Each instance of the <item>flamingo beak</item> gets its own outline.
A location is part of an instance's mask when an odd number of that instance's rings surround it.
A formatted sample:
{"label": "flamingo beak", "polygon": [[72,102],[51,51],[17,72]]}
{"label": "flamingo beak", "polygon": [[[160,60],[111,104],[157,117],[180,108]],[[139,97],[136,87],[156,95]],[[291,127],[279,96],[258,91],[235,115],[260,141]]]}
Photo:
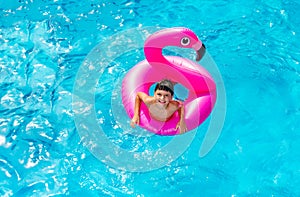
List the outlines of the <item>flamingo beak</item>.
{"label": "flamingo beak", "polygon": [[197,49],[197,54],[196,61],[200,61],[204,55],[205,54],[206,48],[204,44],[202,42],[202,45],[200,49],[198,51]]}

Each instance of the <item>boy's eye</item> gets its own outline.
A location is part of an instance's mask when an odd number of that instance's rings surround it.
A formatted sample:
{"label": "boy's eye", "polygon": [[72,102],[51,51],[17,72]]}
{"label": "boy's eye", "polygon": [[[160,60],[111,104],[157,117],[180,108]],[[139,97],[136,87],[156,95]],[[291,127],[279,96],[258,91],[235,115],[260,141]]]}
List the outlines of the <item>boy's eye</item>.
{"label": "boy's eye", "polygon": [[156,94],[160,96],[161,96],[161,93]]}

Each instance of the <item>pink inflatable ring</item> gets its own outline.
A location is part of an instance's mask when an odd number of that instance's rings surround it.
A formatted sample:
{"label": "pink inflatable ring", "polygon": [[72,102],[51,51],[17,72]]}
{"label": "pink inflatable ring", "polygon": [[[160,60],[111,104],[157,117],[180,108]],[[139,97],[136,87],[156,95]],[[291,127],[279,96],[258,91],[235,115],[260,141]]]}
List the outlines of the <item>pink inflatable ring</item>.
{"label": "pink inflatable ring", "polygon": [[[147,38],[144,47],[144,51],[146,59],[134,66],[126,75],[122,83],[122,102],[129,117],[132,118],[134,113],[135,98],[138,92],[144,92],[148,94],[151,86],[155,83],[163,79],[169,79],[172,81],[179,83],[189,90],[188,98],[183,103],[185,110],[185,119],[187,127],[189,131],[196,128],[208,117],[212,110],[216,101],[216,86],[213,79],[207,70],[195,62],[181,57],[173,56],[164,56],[162,53],[162,49],[167,46],[175,46],[185,48],[193,48],[197,53],[197,62],[201,59],[205,51],[205,47],[195,34],[195,33],[188,29],[179,27],[181,28],[170,28],[158,31]],[[174,135],[179,134],[179,130],[175,129],[179,119],[178,113],[175,113],[167,122],[163,122],[152,119],[145,104],[142,101],[140,109],[140,122],[139,126],[156,134],[163,135]]]}

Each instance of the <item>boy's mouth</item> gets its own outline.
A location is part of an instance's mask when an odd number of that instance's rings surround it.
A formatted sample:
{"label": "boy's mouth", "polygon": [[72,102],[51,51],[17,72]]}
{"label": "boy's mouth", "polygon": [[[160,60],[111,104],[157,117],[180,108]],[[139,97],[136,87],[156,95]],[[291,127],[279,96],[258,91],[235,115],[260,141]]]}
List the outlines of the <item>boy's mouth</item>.
{"label": "boy's mouth", "polygon": [[164,104],[166,103],[166,101],[158,100],[159,103]]}

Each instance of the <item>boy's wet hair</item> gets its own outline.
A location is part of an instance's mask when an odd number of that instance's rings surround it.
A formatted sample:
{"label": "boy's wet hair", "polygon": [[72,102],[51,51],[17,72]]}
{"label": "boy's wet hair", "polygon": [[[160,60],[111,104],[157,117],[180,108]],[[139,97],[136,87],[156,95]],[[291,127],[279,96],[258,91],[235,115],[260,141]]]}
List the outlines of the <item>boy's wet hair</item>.
{"label": "boy's wet hair", "polygon": [[174,91],[174,86],[173,84],[170,80],[166,79],[165,79],[157,83],[156,87],[155,85],[155,89],[154,91],[158,90],[162,90],[170,92],[173,97]]}

